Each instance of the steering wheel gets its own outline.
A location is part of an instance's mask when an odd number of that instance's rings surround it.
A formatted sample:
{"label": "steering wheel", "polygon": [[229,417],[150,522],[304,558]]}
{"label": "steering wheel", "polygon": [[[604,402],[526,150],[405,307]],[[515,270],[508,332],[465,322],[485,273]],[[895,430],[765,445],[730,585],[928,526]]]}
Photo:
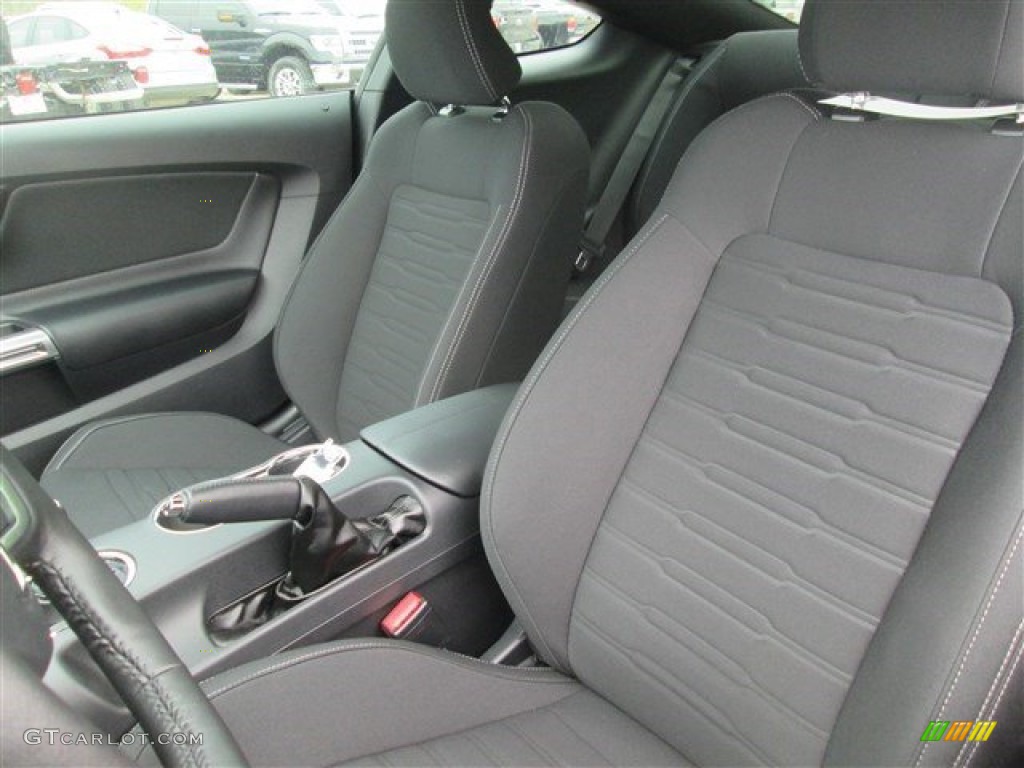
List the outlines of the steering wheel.
{"label": "steering wheel", "polygon": [[0,487],[4,518],[15,525],[6,549],[11,558],[33,578],[83,644],[147,734],[202,734],[201,744],[161,744],[166,739],[150,738],[161,763],[169,768],[211,765],[244,766],[248,764],[239,746],[216,710],[160,631],[56,503],[12,453],[0,445]]}

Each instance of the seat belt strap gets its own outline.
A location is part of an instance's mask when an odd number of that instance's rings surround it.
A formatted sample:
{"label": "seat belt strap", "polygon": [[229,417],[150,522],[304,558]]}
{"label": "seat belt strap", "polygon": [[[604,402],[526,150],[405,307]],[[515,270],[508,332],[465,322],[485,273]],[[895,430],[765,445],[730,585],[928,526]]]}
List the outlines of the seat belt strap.
{"label": "seat belt strap", "polygon": [[971,108],[934,106],[901,101],[872,95],[866,92],[843,94],[819,101],[821,105],[887,116],[923,120],[955,120],[964,121],[1005,117],[1014,117],[1017,123],[1024,123],[1024,104],[1013,104]]}
{"label": "seat belt strap", "polygon": [[677,60],[670,66],[638,123],[590,217],[583,234],[579,253],[574,262],[576,273],[584,273],[594,261],[603,255],[608,235],[623,206],[631,188],[636,179],[661,125],[673,102],[677,89],[689,73],[692,60],[683,58]]}

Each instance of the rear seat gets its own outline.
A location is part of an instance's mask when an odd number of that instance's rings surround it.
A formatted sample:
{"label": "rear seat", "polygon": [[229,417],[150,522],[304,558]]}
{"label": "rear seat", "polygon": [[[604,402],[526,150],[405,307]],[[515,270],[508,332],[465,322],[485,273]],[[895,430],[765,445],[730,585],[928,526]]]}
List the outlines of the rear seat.
{"label": "rear seat", "polygon": [[771,93],[809,86],[798,57],[797,29],[738,33],[721,44],[702,59],[686,79],[661,126],[627,200],[624,213],[624,242],[628,242],[645,223],[658,204],[676,168],[689,145],[703,129],[720,116],[749,101]]}

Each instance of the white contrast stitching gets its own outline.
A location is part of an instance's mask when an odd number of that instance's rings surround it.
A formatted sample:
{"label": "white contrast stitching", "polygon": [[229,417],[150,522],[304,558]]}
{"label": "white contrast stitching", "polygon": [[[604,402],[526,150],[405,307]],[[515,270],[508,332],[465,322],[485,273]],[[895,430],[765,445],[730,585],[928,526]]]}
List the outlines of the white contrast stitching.
{"label": "white contrast stitching", "polygon": [[[986,715],[989,711],[989,705],[999,683],[1004,682],[1000,691],[1005,691],[1008,682],[1012,677],[1023,648],[1017,647],[1018,642],[1024,629],[1024,621],[1021,621],[1009,645],[1008,649],[979,710],[978,719],[987,719]],[[955,768],[967,754],[973,742],[965,742],[954,763]],[[1003,674],[1013,655],[1015,647],[1017,651],[1017,659],[1007,678],[1004,679]],[[1001,692],[995,704],[990,712],[998,711],[998,707],[1002,694]],[[975,748],[978,743],[974,742]]]}
{"label": "white contrast stitching", "polygon": [[[1018,650],[1017,657],[1005,680],[1002,688],[992,708],[991,713],[994,714],[998,711],[1006,692],[1007,691],[1022,657],[1024,657],[1024,648]],[[964,764],[964,768],[968,768],[980,746],[981,742],[973,742],[972,748]]]}
{"label": "white contrast stitching", "polygon": [[164,412],[153,413],[142,414],[106,419],[84,426],[65,443],[51,459],[45,468],[43,474],[59,470],[65,466],[70,459],[82,446],[86,440],[105,429],[115,427],[134,422],[171,417],[172,418],[183,415],[193,415],[200,413],[205,417],[216,418],[238,424],[236,420],[222,414],[202,412],[184,412],[180,413]]}
{"label": "white contrast stitching", "polygon": [[797,59],[800,70],[805,80],[810,85],[814,84],[809,75],[805,66],[802,47],[798,37],[797,54]]}
{"label": "white contrast stitching", "polygon": [[483,62],[477,49],[475,41],[471,34],[465,8],[465,0],[456,0],[456,10],[458,19],[464,38],[466,46],[469,51],[480,80],[491,97],[497,99],[498,95],[486,72]]}
{"label": "white contrast stitching", "polygon": [[791,99],[802,107],[802,108],[813,116],[816,122],[822,120],[822,114],[818,111],[809,105],[793,93],[788,91],[785,91],[778,95]]}
{"label": "white contrast stitching", "polygon": [[[486,531],[491,541],[496,541],[490,510],[493,504],[494,481],[498,465],[512,431],[521,412],[543,373],[568,336],[614,276],[619,273],[650,238],[670,218],[668,214],[663,214],[655,221],[651,222],[647,231],[637,238],[633,246],[622,254],[591,288],[583,302],[577,306],[524,383],[510,408],[494,450],[484,482],[485,487],[480,499],[487,498],[487,515],[481,515],[482,530],[486,525]],[[494,566],[501,571],[500,575],[519,601],[522,614],[521,619],[533,625],[535,638],[553,661],[554,655],[532,617],[499,553],[495,551]]]}
{"label": "white contrast stitching", "polygon": [[[237,680],[231,681],[211,692],[204,691],[211,700],[225,693],[273,673],[314,659],[356,651],[381,649],[399,651],[435,658],[445,662],[461,665],[468,669],[498,677],[515,680],[519,675],[552,676],[552,683],[565,683],[566,680],[550,669],[541,667],[525,668],[513,668],[490,664],[475,658],[449,651],[431,651],[407,647],[396,643],[376,641],[332,646],[314,651],[261,668]],[[442,653],[452,658],[443,658]]]}
{"label": "white contrast stitching", "polygon": [[808,73],[805,67],[801,48],[798,44],[797,51],[797,58],[799,67],[802,74],[805,80],[809,85],[814,84]]}
{"label": "white contrast stitching", "polygon": [[[1011,550],[1007,557],[1006,562],[989,597],[982,615],[974,632],[949,689],[937,713],[937,719],[941,719],[949,702],[953,695],[986,620],[992,606],[1024,535],[1024,529],[1021,529]],[[917,768],[920,764],[931,742],[926,742],[920,751],[914,765]]]}
{"label": "white contrast stitching", "polygon": [[990,701],[1011,657],[1021,635],[1024,630],[1024,620],[1018,626],[1009,647],[989,689],[984,700],[980,711],[984,713],[989,705]]}
{"label": "white contrast stitching", "polygon": [[[429,373],[442,348],[442,342],[450,327],[455,315],[453,310],[448,316],[441,330],[436,339],[430,356],[423,370],[420,382],[417,388],[413,407],[418,407],[426,402],[423,391],[426,386]],[[483,254],[483,247],[488,241],[492,232],[500,219],[501,207],[499,206],[493,219],[486,230],[468,271],[467,277],[463,283],[452,306],[452,310],[457,307],[470,287],[469,277],[475,270]]]}
{"label": "white contrast stitching", "polygon": [[504,245],[512,228],[513,222],[522,205],[529,168],[529,160],[532,149],[533,128],[528,112],[522,108],[519,112],[523,118],[525,129],[525,138],[515,193],[506,218],[484,266],[477,278],[472,292],[457,327],[456,336],[448,350],[443,364],[430,395],[432,401],[437,398],[454,362],[456,352],[467,330],[469,317],[478,305],[483,288],[497,261],[497,255]]}

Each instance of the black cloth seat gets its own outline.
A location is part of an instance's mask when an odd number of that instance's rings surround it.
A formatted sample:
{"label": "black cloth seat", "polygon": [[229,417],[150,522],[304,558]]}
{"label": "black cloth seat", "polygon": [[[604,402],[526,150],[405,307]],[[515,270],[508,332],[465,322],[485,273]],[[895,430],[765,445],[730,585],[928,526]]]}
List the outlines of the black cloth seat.
{"label": "black cloth seat", "polygon": [[[496,105],[519,82],[520,64],[491,22],[486,2],[476,0],[441,9],[436,2],[398,8],[389,21],[418,32],[392,35],[389,49],[397,76],[417,101],[390,119],[375,135],[359,178],[310,251],[285,306],[275,337],[275,364],[282,383],[319,438],[349,441],[364,427],[423,404],[484,385],[521,380],[557,324],[582,223],[590,154],[586,138],[574,119],[558,106],[541,102],[514,104],[502,118]],[[206,414],[163,414],[158,418],[117,419],[87,426],[71,437],[42,475],[42,485],[61,502],[82,531],[91,537],[144,517],[178,483],[211,479],[255,465],[287,447],[249,426]]]}
{"label": "black cloth seat", "polygon": [[[835,119],[813,99],[790,93],[753,101],[718,121],[696,141],[648,225],[572,312],[522,386],[494,445],[482,496],[481,531],[491,566],[537,652],[553,669],[503,669],[435,650],[371,640],[309,648],[253,663],[207,681],[204,686],[254,764],[483,765],[1012,765],[1019,757],[1024,587],[1022,505],[1022,137],[980,125]],[[814,82],[834,89],[944,93],[1005,103],[1024,102],[1023,3],[809,0],[800,37],[803,64]],[[931,721],[998,721],[989,742],[921,741]]]}

